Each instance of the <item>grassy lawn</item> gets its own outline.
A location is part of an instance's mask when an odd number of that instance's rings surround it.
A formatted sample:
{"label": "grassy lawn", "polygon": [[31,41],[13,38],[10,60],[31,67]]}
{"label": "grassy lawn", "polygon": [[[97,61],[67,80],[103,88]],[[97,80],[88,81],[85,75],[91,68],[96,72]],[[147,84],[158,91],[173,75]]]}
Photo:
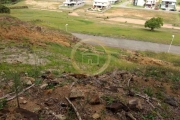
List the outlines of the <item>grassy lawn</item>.
{"label": "grassy lawn", "polygon": [[69,16],[67,11],[60,12],[46,11],[28,9],[25,9],[21,10],[12,10],[10,15],[20,18],[21,20],[33,22],[40,25],[43,25],[51,27],[58,29],[65,30],[65,24],[68,24],[68,31],[71,32],[76,32],[90,34],[97,35],[114,37],[121,38],[137,40],[153,42],[167,44],[169,44],[171,40],[171,36],[172,34],[176,35],[174,40],[173,45],[180,45],[180,40],[179,42],[180,36],[180,32],[179,30],[167,29],[161,29],[154,31],[149,31],[149,29],[141,28],[132,28],[130,24],[125,25],[121,26],[123,25],[117,23],[113,24],[100,23],[98,20],[94,19],[88,19],[81,17]]}

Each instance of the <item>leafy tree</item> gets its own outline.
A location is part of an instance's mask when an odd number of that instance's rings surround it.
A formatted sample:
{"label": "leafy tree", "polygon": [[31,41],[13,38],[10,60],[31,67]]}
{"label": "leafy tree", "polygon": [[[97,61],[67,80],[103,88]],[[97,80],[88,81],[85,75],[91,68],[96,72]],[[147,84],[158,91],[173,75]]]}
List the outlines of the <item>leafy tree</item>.
{"label": "leafy tree", "polygon": [[152,32],[155,28],[161,28],[159,27],[163,26],[163,18],[158,17],[156,18],[154,18],[154,17],[146,21],[144,26],[150,28]]}

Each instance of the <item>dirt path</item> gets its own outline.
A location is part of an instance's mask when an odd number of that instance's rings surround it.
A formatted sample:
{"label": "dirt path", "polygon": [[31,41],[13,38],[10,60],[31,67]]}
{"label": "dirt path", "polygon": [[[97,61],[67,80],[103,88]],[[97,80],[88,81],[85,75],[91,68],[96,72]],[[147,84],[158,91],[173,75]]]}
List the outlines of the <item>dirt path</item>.
{"label": "dirt path", "polygon": [[[169,45],[162,44],[156,43],[147,42],[131,40],[121,39],[107,37],[97,36],[90,35],[84,34],[74,33],[72,34],[79,38],[83,40],[88,39],[98,40],[102,42],[104,43],[102,44],[112,47],[114,47],[127,49],[134,50],[147,51],[160,52],[167,52],[169,47]],[[170,53],[179,54],[180,54],[180,46],[171,46]]]}
{"label": "dirt path", "polygon": [[[143,24],[147,21],[146,20],[134,19],[130,18],[116,17],[115,18],[111,18],[107,20],[110,21],[121,22],[125,22],[134,24],[145,25]],[[165,24],[161,27],[166,28],[171,28],[176,29],[180,29],[180,27],[175,27],[170,24]]]}

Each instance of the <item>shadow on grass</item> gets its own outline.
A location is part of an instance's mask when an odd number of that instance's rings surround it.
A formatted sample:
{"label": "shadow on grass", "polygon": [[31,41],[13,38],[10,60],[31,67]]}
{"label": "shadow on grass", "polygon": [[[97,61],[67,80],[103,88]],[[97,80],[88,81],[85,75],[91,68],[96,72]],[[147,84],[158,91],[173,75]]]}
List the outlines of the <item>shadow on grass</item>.
{"label": "shadow on grass", "polygon": [[158,33],[163,32],[158,29],[152,30],[149,28],[150,29],[146,28],[139,28],[140,30],[150,32],[156,32],[156,33],[160,32]]}

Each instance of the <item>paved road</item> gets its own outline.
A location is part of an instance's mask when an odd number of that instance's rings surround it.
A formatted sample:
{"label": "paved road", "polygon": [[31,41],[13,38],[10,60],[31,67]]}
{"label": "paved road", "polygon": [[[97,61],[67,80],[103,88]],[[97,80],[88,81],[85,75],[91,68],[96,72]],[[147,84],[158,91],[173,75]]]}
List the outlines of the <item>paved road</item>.
{"label": "paved road", "polygon": [[[89,35],[85,34],[73,33],[72,34],[78,38],[82,39],[83,40],[87,39],[98,40],[102,42],[104,43],[102,44],[108,45],[106,46],[121,48],[133,50],[147,51],[160,52],[167,52],[169,47],[169,45],[156,43],[147,42],[131,40],[122,39],[106,37],[98,36]],[[170,53],[179,54],[180,54],[180,46],[171,46]]]}

